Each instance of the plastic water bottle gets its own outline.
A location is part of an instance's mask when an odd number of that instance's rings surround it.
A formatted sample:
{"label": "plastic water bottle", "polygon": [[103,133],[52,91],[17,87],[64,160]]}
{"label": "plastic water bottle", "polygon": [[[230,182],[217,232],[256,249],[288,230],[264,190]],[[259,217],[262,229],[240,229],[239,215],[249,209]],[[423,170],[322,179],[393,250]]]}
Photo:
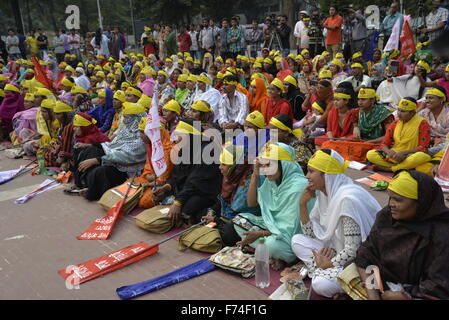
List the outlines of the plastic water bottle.
{"label": "plastic water bottle", "polygon": [[256,267],[256,275],[255,273],[256,286],[260,288],[265,288],[270,286],[270,280],[269,257],[269,250],[265,242],[265,238],[260,238],[259,243],[255,251]]}

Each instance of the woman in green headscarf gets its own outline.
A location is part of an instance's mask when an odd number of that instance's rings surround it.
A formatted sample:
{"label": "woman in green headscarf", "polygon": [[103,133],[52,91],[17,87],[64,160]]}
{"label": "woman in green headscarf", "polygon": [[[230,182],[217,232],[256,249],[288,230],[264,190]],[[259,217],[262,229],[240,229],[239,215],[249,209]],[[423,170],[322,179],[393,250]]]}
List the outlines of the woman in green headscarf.
{"label": "woman in green headscarf", "polygon": [[[225,226],[222,237],[225,244],[231,246],[236,244],[244,246],[248,245],[255,248],[259,238],[266,237],[266,244],[269,249],[271,267],[276,270],[282,269],[286,263],[292,263],[296,258],[291,248],[291,239],[297,233],[302,233],[299,218],[299,199],[308,183],[300,166],[294,161],[295,155],[293,148],[282,143],[272,143],[266,145],[261,156],[254,161],[254,170],[252,175],[247,197],[249,207],[261,206],[261,217],[248,213],[241,213],[234,218],[232,223]],[[258,187],[260,175],[267,176],[262,185]],[[314,204],[314,199],[309,204],[311,209]]]}

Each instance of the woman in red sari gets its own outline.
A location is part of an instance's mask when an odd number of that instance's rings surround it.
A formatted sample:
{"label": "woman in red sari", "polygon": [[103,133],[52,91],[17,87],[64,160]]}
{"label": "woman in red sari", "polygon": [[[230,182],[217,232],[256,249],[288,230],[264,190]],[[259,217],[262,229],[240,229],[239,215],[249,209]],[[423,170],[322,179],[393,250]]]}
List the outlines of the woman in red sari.
{"label": "woman in red sari", "polygon": [[293,114],[292,109],[287,99],[282,98],[282,94],[286,92],[283,82],[276,77],[271,83],[268,89],[269,98],[267,99],[266,108],[264,115],[266,123],[267,124],[270,122],[271,118],[279,114],[285,114],[293,120]]}
{"label": "woman in red sari", "polygon": [[354,121],[355,113],[359,111],[356,109],[351,109],[350,103],[351,99],[351,95],[343,88],[337,88],[337,89],[333,96],[334,96],[333,105],[330,110],[328,114],[327,123],[327,128],[326,135],[320,137],[315,140],[315,145],[320,146],[329,139],[322,139],[326,137],[333,138],[345,138],[352,139],[353,137],[352,135],[354,127]]}

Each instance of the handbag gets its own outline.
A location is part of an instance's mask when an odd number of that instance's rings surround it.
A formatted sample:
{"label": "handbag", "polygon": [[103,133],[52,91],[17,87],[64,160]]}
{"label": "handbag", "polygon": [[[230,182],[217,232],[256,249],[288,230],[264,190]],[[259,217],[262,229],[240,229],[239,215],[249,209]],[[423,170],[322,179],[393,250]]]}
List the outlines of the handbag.
{"label": "handbag", "polygon": [[135,217],[135,219],[137,226],[146,230],[154,233],[161,234],[165,233],[169,231],[175,227],[182,227],[182,221],[180,220],[176,226],[173,226],[173,223],[170,217],[167,215],[169,211],[169,206],[156,206],[146,210],[141,213]]}
{"label": "handbag", "polygon": [[204,226],[199,226],[181,235],[178,242],[178,247],[177,247],[179,251],[184,251],[188,248],[203,252],[210,253],[216,253],[222,249],[223,245],[219,230],[210,227]]}
{"label": "handbag", "polygon": [[[126,182],[126,183],[108,190],[103,195],[98,202],[105,210],[108,210],[125,197],[129,187],[130,182]],[[137,206],[138,202],[142,195],[145,188],[146,187],[142,184],[134,182],[129,190],[128,196],[126,199],[124,206],[124,214],[128,214]]]}
{"label": "handbag", "polygon": [[256,265],[255,256],[243,252],[241,248],[237,247],[225,247],[220,251],[209,258],[209,261],[218,267],[222,269],[227,270],[240,275],[244,278],[250,278],[255,275],[255,271]]}

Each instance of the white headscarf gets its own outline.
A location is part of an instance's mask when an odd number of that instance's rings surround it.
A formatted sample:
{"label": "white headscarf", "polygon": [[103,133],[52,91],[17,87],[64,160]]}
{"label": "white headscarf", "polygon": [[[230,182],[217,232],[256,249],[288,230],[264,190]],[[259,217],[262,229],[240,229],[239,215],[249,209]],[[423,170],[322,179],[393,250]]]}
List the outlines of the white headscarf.
{"label": "white headscarf", "polygon": [[[311,213],[310,218],[315,236],[320,240],[323,241],[325,246],[330,246],[338,252],[344,248],[344,240],[343,229],[341,224],[343,216],[349,217],[355,221],[360,228],[362,241],[365,241],[375,220],[377,214],[381,209],[381,207],[374,197],[363,188],[353,183],[352,179],[343,174],[330,174],[324,173],[325,179],[325,184],[327,196],[318,190],[317,200]],[[344,159],[335,151],[331,149],[331,156],[338,160],[344,166]]]}

